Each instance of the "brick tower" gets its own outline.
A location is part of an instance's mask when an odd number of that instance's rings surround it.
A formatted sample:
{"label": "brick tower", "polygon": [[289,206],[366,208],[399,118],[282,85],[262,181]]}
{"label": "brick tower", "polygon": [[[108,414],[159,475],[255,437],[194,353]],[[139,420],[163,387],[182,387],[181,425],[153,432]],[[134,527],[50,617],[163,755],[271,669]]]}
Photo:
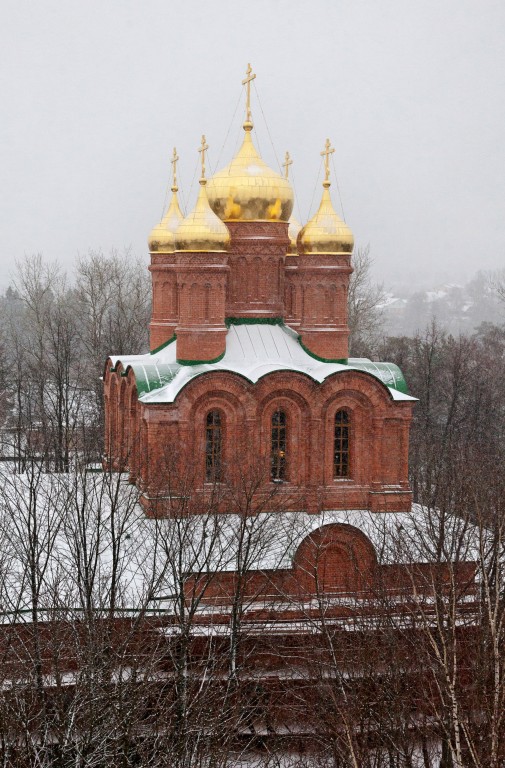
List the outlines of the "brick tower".
{"label": "brick tower", "polygon": [[152,317],[150,325],[150,347],[153,351],[173,337],[178,320],[178,305],[177,274],[175,252],[175,232],[184,219],[180,209],[177,195],[178,189],[177,183],[176,166],[179,158],[174,147],[172,161],[173,169],[172,198],[167,211],[160,223],[153,228],[148,240],[149,249],[151,256],[151,263],[149,267],[152,277]]}

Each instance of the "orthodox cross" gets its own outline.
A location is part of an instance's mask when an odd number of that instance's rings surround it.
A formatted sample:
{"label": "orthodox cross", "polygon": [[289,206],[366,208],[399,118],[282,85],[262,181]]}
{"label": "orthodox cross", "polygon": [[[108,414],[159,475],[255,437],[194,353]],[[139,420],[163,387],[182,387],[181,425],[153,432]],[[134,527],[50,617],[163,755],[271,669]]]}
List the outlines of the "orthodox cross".
{"label": "orthodox cross", "polygon": [[330,155],[334,153],[335,149],[331,147],[330,139],[326,139],[325,150],[319,154],[325,157],[325,181],[329,181],[329,175],[330,171],[329,166],[329,161]]}
{"label": "orthodox cross", "polygon": [[242,81],[242,85],[246,85],[246,120],[250,122],[252,118],[251,114],[250,99],[250,86],[252,81],[256,78],[256,74],[252,74],[251,64],[249,62],[246,72],[246,78]]}
{"label": "orthodox cross", "polygon": [[176,149],[174,146],[173,153],[171,162],[172,166],[173,181],[172,190],[173,191],[177,191],[177,185],[176,166],[179,159],[178,155],[177,154]]}
{"label": "orthodox cross", "polygon": [[205,180],[205,153],[208,149],[208,145],[206,144],[206,140],[205,135],[202,135],[201,146],[198,151],[201,153],[201,178]]}
{"label": "orthodox cross", "polygon": [[288,151],[286,151],[285,157],[285,161],[282,165],[282,166],[285,170],[285,178],[288,179],[289,175],[289,166],[294,163],[293,162],[291,158]]}

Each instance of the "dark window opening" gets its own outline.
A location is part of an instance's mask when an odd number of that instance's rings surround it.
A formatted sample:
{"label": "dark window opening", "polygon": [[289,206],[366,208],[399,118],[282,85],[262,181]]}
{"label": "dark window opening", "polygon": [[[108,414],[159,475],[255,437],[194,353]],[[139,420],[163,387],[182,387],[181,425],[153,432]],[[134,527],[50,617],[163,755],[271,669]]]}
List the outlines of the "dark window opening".
{"label": "dark window opening", "polygon": [[286,479],[286,416],[283,411],[278,410],[273,413],[271,421],[271,481],[282,481]]}
{"label": "dark window opening", "polygon": [[350,418],[347,410],[338,410],[335,416],[334,445],[334,478],[350,477]]}
{"label": "dark window opening", "polygon": [[206,482],[220,482],[222,479],[222,424],[221,415],[218,410],[212,410],[206,415],[205,472]]}

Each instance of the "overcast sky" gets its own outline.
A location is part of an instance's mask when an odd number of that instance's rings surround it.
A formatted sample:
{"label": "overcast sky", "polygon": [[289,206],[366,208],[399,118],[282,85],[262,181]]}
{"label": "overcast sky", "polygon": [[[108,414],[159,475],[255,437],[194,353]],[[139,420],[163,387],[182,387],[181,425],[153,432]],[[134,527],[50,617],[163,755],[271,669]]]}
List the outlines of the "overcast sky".
{"label": "overcast sky", "polygon": [[[267,163],[276,168],[288,149],[292,155],[297,217],[305,222],[320,200],[321,151],[328,136],[336,148],[334,159],[345,216],[358,245],[370,244],[378,280],[416,284],[469,277],[477,270],[505,267],[505,3],[501,0],[346,0],[233,0],[192,1],[158,0],[1,0],[0,41],[0,212],[0,286],[4,287],[16,260],[37,251],[70,267],[79,253],[129,246],[147,262],[147,234],[161,216],[169,182],[170,157],[174,144],[180,156],[180,189],[191,208],[196,196],[195,174],[201,133],[210,145],[209,164],[213,171],[230,161],[241,135],[244,106],[241,82],[249,60],[257,77],[252,94],[255,141]],[[341,209],[335,182],[332,191],[335,207]]]}

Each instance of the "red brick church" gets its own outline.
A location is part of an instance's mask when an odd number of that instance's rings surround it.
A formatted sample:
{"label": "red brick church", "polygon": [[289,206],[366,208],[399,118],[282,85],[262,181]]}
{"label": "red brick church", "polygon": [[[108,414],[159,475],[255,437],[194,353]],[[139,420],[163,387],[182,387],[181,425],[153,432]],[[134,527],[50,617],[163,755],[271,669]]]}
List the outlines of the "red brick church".
{"label": "red brick church", "polygon": [[153,293],[150,354],[110,358],[105,371],[106,455],[110,466],[127,472],[142,491],[142,502],[148,515],[161,515],[176,492],[172,471],[170,483],[164,481],[164,463],[176,456],[180,467],[194,469],[193,493],[205,495],[211,488],[252,466],[263,478],[257,493],[276,491],[288,508],[295,502],[309,512],[361,509],[386,512],[408,511],[411,504],[408,476],[409,427],[414,399],[408,395],[401,372],[395,365],[348,357],[347,295],[352,266],[353,234],[333,208],[330,192],[330,141],[324,147],[325,175],[320,206],[303,228],[292,218],[293,191],[288,178],[288,156],[284,176],[268,168],[254,146],[249,94],[251,75],[247,76],[247,109],[242,147],[228,165],[209,179],[205,178],[206,137],[202,137],[200,190],[194,209],[184,218],[178,204],[174,149],[172,200],[165,217],[149,236]]}

